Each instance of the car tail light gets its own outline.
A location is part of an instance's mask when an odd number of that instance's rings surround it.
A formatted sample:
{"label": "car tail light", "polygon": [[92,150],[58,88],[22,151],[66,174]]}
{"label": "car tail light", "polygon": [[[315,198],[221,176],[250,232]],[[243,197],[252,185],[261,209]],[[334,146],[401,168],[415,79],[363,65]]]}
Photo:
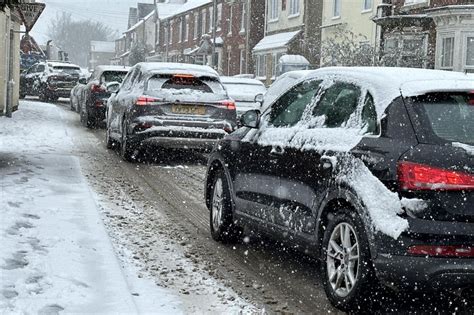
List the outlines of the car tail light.
{"label": "car tail light", "polygon": [[474,91],[471,91],[468,95],[468,104],[470,105],[474,105]]}
{"label": "car tail light", "polygon": [[135,104],[138,106],[155,105],[162,100],[160,99],[151,97],[143,96],[139,96]]}
{"label": "car tail light", "polygon": [[421,164],[403,161],[404,162],[399,162],[397,171],[399,184],[402,190],[474,190],[474,175],[469,174],[464,172],[448,170]]}
{"label": "car tail light", "polygon": [[174,77],[172,78],[183,79],[194,79],[195,77],[194,75],[188,74],[176,74],[172,76]]}
{"label": "car tail light", "polygon": [[225,101],[220,101],[219,103],[220,107],[225,107],[227,109],[231,110],[235,110],[236,108],[235,102],[230,100],[223,100]]}
{"label": "car tail light", "polygon": [[428,256],[437,257],[474,257],[474,247],[470,246],[461,246],[463,245],[455,246],[448,246],[426,245],[415,245],[409,247],[408,252],[409,254],[414,255]]}
{"label": "car tail light", "polygon": [[91,87],[91,92],[94,93],[99,93],[107,91],[105,89],[102,85],[93,84]]}
{"label": "car tail light", "polygon": [[95,102],[95,106],[98,107],[102,107],[104,104],[103,100],[96,100]]}

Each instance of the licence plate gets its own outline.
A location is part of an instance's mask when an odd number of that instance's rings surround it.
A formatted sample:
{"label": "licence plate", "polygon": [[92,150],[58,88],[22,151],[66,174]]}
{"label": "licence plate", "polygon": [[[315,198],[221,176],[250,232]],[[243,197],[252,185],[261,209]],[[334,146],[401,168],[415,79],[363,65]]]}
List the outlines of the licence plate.
{"label": "licence plate", "polygon": [[206,114],[206,110],[205,106],[201,106],[183,105],[172,105],[172,113],[179,114],[198,115],[204,115]]}

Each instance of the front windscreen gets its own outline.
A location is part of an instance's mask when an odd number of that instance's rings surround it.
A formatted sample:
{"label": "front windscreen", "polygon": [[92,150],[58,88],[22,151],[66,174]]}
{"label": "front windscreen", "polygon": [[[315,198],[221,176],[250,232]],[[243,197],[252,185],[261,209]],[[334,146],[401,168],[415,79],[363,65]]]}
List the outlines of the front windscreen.
{"label": "front windscreen", "polygon": [[424,96],[415,98],[415,105],[420,106],[425,115],[421,114],[426,118],[426,122],[422,122],[422,125],[431,130],[433,134],[442,139],[447,141],[474,144],[474,95],[469,93],[434,93]]}

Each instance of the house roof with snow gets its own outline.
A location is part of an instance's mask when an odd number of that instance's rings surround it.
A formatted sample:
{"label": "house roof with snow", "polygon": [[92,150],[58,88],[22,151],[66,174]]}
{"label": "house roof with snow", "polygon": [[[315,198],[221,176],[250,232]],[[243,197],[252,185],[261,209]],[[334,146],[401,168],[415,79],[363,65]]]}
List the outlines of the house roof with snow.
{"label": "house roof with snow", "polygon": [[294,32],[289,32],[279,33],[272,35],[266,36],[253,48],[253,52],[255,52],[280,48],[286,47],[300,32],[301,31],[292,31]]}

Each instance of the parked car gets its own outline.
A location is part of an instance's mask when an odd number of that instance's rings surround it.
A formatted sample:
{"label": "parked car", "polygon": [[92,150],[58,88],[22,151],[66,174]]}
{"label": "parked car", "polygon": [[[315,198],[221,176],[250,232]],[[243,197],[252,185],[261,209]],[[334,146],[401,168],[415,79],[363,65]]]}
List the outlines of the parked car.
{"label": "parked car", "polygon": [[70,99],[71,109],[75,109],[80,114],[80,118],[83,125],[90,128],[94,127],[105,119],[107,100],[110,96],[110,92],[106,90],[107,84],[115,82],[120,83],[129,71],[130,67],[108,65],[101,65],[96,67],[96,68],[88,80],[81,79],[81,80],[71,92]]}
{"label": "parked car", "polygon": [[235,101],[237,113],[237,118],[247,111],[253,109],[260,109],[261,103],[257,102],[258,97],[262,97],[266,92],[266,87],[261,81],[254,79],[231,77],[221,76],[220,78],[222,83],[226,89],[230,97]]}
{"label": "parked car", "polygon": [[[118,92],[112,95],[108,101],[107,124],[107,147],[111,148],[115,142],[120,143],[122,157],[126,160],[134,160],[136,151],[140,145],[153,144],[170,148],[211,149],[216,141],[234,130],[236,126],[236,115],[235,102],[231,100],[222,84],[216,71],[209,67],[196,65],[172,63],[139,63],[130,70]],[[111,85],[111,89],[117,88]]]}
{"label": "parked car", "polygon": [[320,259],[322,281],[328,298],[336,307],[345,310],[354,310],[369,302],[377,293],[378,284],[421,291],[429,289],[466,290],[474,286],[474,82],[470,75],[445,71],[399,68],[326,68],[306,72],[287,89],[285,93],[274,100],[263,114],[256,109],[242,115],[243,127],[218,142],[209,158],[205,191],[206,204],[210,211],[210,233],[215,240],[230,242],[246,230],[271,236]]}
{"label": "parked car", "polygon": [[46,61],[48,62],[41,62],[34,65],[20,75],[20,98],[23,98],[28,95],[35,96],[39,96],[41,101],[54,101],[61,97],[69,98],[71,90],[77,83],[81,74],[81,70],[79,66],[73,64],[60,62]]}

